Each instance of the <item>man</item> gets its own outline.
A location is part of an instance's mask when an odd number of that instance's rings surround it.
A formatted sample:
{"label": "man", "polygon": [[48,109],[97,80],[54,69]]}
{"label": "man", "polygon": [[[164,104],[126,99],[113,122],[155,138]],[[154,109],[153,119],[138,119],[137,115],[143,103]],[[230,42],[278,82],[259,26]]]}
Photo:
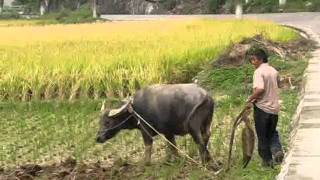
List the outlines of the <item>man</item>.
{"label": "man", "polygon": [[258,137],[258,150],[259,154],[263,161],[262,165],[266,167],[273,167],[273,157],[275,162],[279,164],[282,162],[284,154],[283,153],[282,148],[276,128],[278,120],[278,115],[280,107],[279,102],[278,88],[279,82],[279,76],[277,71],[273,67],[268,64],[268,57],[265,51],[261,49],[256,49],[252,54],[250,58],[250,62],[256,69],[254,73],[253,80],[253,94],[247,99],[248,106],[252,106],[252,102],[254,105],[254,116],[256,132]]}

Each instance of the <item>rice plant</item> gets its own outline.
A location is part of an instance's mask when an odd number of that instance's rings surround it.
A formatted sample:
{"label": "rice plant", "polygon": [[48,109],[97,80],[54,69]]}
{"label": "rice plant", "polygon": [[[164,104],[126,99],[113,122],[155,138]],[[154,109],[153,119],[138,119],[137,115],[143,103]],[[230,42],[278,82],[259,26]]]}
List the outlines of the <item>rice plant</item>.
{"label": "rice plant", "polygon": [[74,25],[20,26],[0,27],[0,99],[10,99],[28,101],[32,99],[69,99],[86,98],[97,99],[101,97],[121,97],[133,93],[138,87],[158,83],[189,82],[195,74],[201,70],[208,62],[214,59],[231,44],[239,41],[243,38],[259,34],[263,34],[269,38],[279,41],[286,41],[296,37],[296,33],[286,28],[280,27],[269,22],[259,22],[250,20],[240,21],[194,20],[172,21],[136,22],[120,22]]}

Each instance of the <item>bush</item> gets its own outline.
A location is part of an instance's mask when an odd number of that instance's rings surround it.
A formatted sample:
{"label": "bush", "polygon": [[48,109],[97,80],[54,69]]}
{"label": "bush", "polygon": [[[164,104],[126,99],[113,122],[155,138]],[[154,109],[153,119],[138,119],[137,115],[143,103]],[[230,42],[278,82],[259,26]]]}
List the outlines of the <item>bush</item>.
{"label": "bush", "polygon": [[165,9],[169,9],[170,10],[174,8],[175,6],[176,8],[177,2],[174,0],[167,0],[163,2],[163,5]]}
{"label": "bush", "polygon": [[311,11],[320,11],[320,1],[316,0],[312,0],[310,3],[312,4],[309,6],[308,5],[308,10]]}
{"label": "bush", "polygon": [[89,6],[87,5],[83,6],[78,10],[76,11],[69,11],[69,14],[65,13],[67,14],[66,16],[62,17],[60,21],[63,23],[78,23],[91,22],[95,20],[92,16],[92,12]]}
{"label": "bush", "polygon": [[[261,13],[278,12],[280,8],[278,0],[251,0],[251,2],[245,5],[245,8],[244,8],[246,12],[255,13]],[[320,1],[318,0],[289,0],[291,1],[287,1],[287,3],[285,6],[281,7],[282,11],[286,12],[290,12],[309,11],[319,11],[320,9]]]}
{"label": "bush", "polygon": [[273,12],[277,12],[279,7],[278,3],[280,3],[276,0],[251,0],[249,3],[244,6],[244,10],[247,12],[256,13],[262,13]]}
{"label": "bush", "polygon": [[14,12],[2,12],[4,13],[0,14],[0,19],[16,19],[20,18],[19,14],[18,14]]}
{"label": "bush", "polygon": [[54,23],[72,24],[79,23],[91,22],[97,20],[92,17],[92,12],[89,5],[88,4],[84,4],[86,5],[81,6],[78,10],[72,11],[68,9],[61,10],[60,12],[50,13],[46,14],[40,18],[46,20],[49,24]]}
{"label": "bush", "polygon": [[218,1],[219,0],[209,0],[209,12],[213,13],[217,13],[218,11],[219,6]]}

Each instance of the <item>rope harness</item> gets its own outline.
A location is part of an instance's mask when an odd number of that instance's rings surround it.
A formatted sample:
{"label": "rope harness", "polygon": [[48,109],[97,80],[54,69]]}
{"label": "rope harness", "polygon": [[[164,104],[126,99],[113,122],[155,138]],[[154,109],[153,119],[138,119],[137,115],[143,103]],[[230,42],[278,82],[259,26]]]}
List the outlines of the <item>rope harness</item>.
{"label": "rope harness", "polygon": [[[186,153],[182,150],[180,149],[174,144],[168,140],[165,136],[160,133],[149,123],[141,116],[135,111],[133,109],[133,113],[137,119],[138,123],[138,125],[141,125],[141,122],[139,121],[143,121],[143,123],[144,123],[148,126],[158,135],[164,140],[177,150],[190,160],[192,162],[200,166],[202,166],[202,165],[192,158]],[[144,131],[152,138],[153,138],[143,126],[141,126]]]}
{"label": "rope harness", "polygon": [[[179,152],[186,157],[189,161],[206,170],[208,170],[206,166],[203,166],[203,165],[192,158],[185,152],[177,147],[177,146],[170,141],[163,135],[158,131],[149,123],[140,115],[134,110],[132,110],[132,112],[134,116],[138,122],[137,125],[140,125],[141,128],[153,139],[153,138],[143,126],[142,127],[141,121],[151,128],[151,129],[165,141],[171,145],[173,147]],[[221,168],[221,169],[214,173],[214,175],[218,175],[221,171],[222,173],[223,168]]]}
{"label": "rope harness", "polygon": [[125,120],[118,124],[116,126],[102,131],[102,133],[106,133],[108,131],[113,130],[119,127],[129,120],[129,119],[135,115],[132,114],[125,119]]}
{"label": "rope harness", "polygon": [[119,127],[125,123],[132,117],[133,117],[137,120],[137,124],[152,140],[153,138],[153,137],[148,131],[142,124],[141,121],[151,128],[152,130],[164,140],[172,146],[177,150],[184,155],[192,162],[198,165],[202,165],[192,158],[182,150],[180,149],[166,138],[165,136],[161,134],[149,123],[140,115],[135,111],[133,110],[132,114],[129,115],[125,120],[118,124],[116,126],[102,131],[102,133],[106,133],[108,131],[113,130]]}
{"label": "rope harness", "polygon": [[[114,127],[103,131],[103,132],[107,132],[108,131],[113,130],[119,127],[125,123],[131,118],[133,117],[137,120],[137,124],[140,129],[146,133],[152,140],[153,138],[153,137],[149,132],[143,125],[144,124],[146,125],[158,135],[166,142],[176,149],[179,152],[184,156],[191,162],[195,164],[200,167],[205,168],[203,169],[208,170],[207,168],[188,155],[187,153],[180,149],[157,130],[140,115],[132,108],[130,112],[131,113],[125,120],[118,124]],[[220,173],[223,169],[222,167],[220,170],[214,173],[216,175]]]}

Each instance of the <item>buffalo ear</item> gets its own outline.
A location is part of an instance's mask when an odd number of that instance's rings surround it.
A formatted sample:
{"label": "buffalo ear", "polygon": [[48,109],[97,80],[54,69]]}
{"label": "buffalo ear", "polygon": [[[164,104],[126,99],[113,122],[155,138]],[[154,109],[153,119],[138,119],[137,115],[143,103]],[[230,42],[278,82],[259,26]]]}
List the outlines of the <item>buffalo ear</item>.
{"label": "buffalo ear", "polygon": [[104,112],[104,111],[108,106],[109,108],[111,104],[109,104],[111,103],[106,101],[108,100],[104,100],[102,103],[102,106],[100,111],[103,112]]}

